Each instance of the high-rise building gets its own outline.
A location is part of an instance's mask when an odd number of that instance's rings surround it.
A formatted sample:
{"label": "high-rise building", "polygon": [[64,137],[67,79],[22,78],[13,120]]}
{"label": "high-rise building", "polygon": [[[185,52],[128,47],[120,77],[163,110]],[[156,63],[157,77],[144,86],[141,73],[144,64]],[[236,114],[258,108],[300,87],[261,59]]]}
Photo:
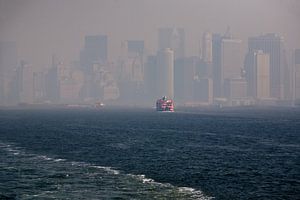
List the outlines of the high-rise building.
{"label": "high-rise building", "polygon": [[36,102],[43,102],[45,100],[46,94],[45,87],[46,89],[45,80],[45,75],[43,71],[41,72],[34,72],[33,76],[34,82],[34,98]]}
{"label": "high-rise building", "polygon": [[157,82],[157,76],[158,72],[157,63],[157,56],[153,55],[147,57],[147,61],[145,67],[145,90],[148,98],[146,99],[149,99],[153,102],[155,102],[158,97],[157,90],[158,83]]}
{"label": "high-rise building", "polygon": [[13,96],[11,88],[14,74],[14,70],[17,66],[17,47],[15,42],[0,42],[0,105],[10,105],[12,101]]}
{"label": "high-rise building", "polygon": [[19,101],[23,103],[33,103],[34,101],[34,84],[33,69],[31,65],[23,61],[22,60],[21,65],[17,70],[19,86]]}
{"label": "high-rise building", "polygon": [[144,77],[144,41],[138,40],[128,40],[126,43],[126,52],[127,56],[126,57],[127,71],[130,81],[138,82],[141,84],[142,81],[143,83]]}
{"label": "high-rise building", "polygon": [[54,56],[52,56],[52,64],[51,68],[48,69],[45,75],[45,95],[47,100],[53,103],[57,103],[58,102],[60,97],[59,94],[59,75],[58,64],[56,61]]}
{"label": "high-rise building", "polygon": [[194,101],[194,81],[196,77],[200,61],[198,57],[187,57],[185,58],[178,59],[175,61],[174,72],[174,97],[176,102],[179,103],[184,103],[182,104],[190,103]]}
{"label": "high-rise building", "polygon": [[246,77],[248,85],[248,96],[258,99],[261,99],[270,98],[270,58],[269,54],[264,53],[261,49],[256,51],[250,52],[249,51],[246,57]]}
{"label": "high-rise building", "polygon": [[117,74],[120,90],[120,98],[123,103],[134,104],[139,104],[144,101],[145,95],[145,87],[144,82],[145,76],[144,78],[145,73],[144,59],[144,49],[145,49],[143,40],[128,40],[123,42],[121,47],[122,52],[119,58],[118,63],[118,69]]}
{"label": "high-rise building", "polygon": [[185,33],[183,28],[160,28],[158,34],[158,42],[159,50],[163,50],[167,48],[169,48],[173,50],[174,52],[174,58],[177,59],[185,57]]}
{"label": "high-rise building", "polygon": [[256,50],[263,50],[263,52],[269,54],[270,56],[270,96],[274,98],[283,99],[284,97],[284,88],[285,80],[284,82],[285,74],[285,69],[286,67],[284,51],[284,42],[283,38],[275,34],[265,34],[267,35],[263,35],[255,37],[250,37],[248,41],[248,52],[252,52]]}
{"label": "high-rise building", "polygon": [[243,66],[243,56],[242,51],[241,40],[233,39],[223,39],[222,42],[222,55],[221,53],[222,59],[222,69],[221,67],[222,73],[222,82],[224,79],[240,77]]}
{"label": "high-rise building", "polygon": [[206,32],[203,34],[202,43],[202,58],[204,61],[204,62],[208,63],[212,63],[212,57],[213,59],[212,52],[212,34],[208,32]]}
{"label": "high-rise building", "polygon": [[223,36],[219,34],[213,34],[212,45],[213,66],[213,73],[212,71],[213,77],[213,96],[214,98],[223,96],[222,95],[222,84],[221,82],[222,72],[221,68],[222,64],[222,55],[221,57],[222,51],[222,40]]}
{"label": "high-rise building", "polygon": [[85,39],[84,48],[80,53],[80,63],[82,70],[86,73],[92,73],[92,67],[94,63],[100,63],[102,64],[107,62],[108,56],[108,40],[106,35],[92,35],[90,36],[86,36]]}
{"label": "high-rise building", "polygon": [[294,91],[296,103],[299,104],[300,104],[300,49],[296,49],[295,52],[294,57],[295,55],[295,60],[294,64],[295,68],[295,83],[293,84],[295,84],[294,88],[295,86],[295,91]]}
{"label": "high-rise building", "polygon": [[259,51],[258,51],[255,56],[255,69],[254,69],[256,73],[255,74],[255,97],[258,99],[270,98],[270,59],[269,54],[264,54],[263,52]]}
{"label": "high-rise building", "polygon": [[211,33],[207,32],[206,31],[203,35],[202,42],[202,61],[200,69],[201,69],[201,73],[198,74],[200,75],[198,76],[208,78],[206,77],[212,78],[213,76],[213,42],[212,44],[213,37]]}
{"label": "high-rise building", "polygon": [[241,40],[229,38],[216,34],[213,37],[213,70],[214,92],[214,97],[224,97],[224,83],[225,79],[229,79],[240,78],[242,74],[243,64],[243,58]]}
{"label": "high-rise building", "polygon": [[157,52],[157,83],[158,97],[165,96],[169,97],[170,98],[174,98],[174,51],[169,48],[165,49]]}

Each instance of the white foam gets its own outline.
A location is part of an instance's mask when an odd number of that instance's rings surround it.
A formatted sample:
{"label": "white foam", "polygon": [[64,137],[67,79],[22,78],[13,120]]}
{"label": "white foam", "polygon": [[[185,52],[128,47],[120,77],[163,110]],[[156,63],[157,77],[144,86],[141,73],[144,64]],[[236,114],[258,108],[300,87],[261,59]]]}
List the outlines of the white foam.
{"label": "white foam", "polygon": [[48,157],[44,155],[39,155],[41,156],[37,156],[37,158],[41,158],[41,159],[49,161],[47,160],[53,160],[53,158]]}
{"label": "white foam", "polygon": [[54,159],[55,162],[59,162],[66,161],[66,159],[57,158],[59,159]]}
{"label": "white foam", "polygon": [[88,165],[87,163],[81,162],[72,161],[71,164],[73,166],[75,166],[84,167]]}
{"label": "white foam", "polygon": [[143,175],[134,175],[130,174],[130,176],[135,177],[140,180],[144,183],[156,183],[153,179],[149,178],[146,178],[146,176],[142,174]]}
{"label": "white foam", "polygon": [[179,187],[179,189],[178,187],[179,191],[184,192],[193,192],[196,190],[194,188],[186,187]]}
{"label": "white foam", "polygon": [[201,200],[210,200],[215,198],[213,197],[209,197],[203,194],[203,192],[199,190],[193,189],[195,188],[185,187],[179,187],[178,190],[179,192],[189,194],[194,198]]}
{"label": "white foam", "polygon": [[126,174],[137,179],[141,181],[142,183],[156,185],[162,187],[171,188],[176,190],[181,193],[187,194],[192,196],[193,198],[201,200],[209,200],[213,199],[213,197],[209,197],[203,194],[203,192],[190,187],[178,187],[171,185],[173,184],[167,183],[161,183],[157,182],[154,180],[150,178],[148,178],[144,175],[142,174],[140,175]]}
{"label": "white foam", "polygon": [[95,165],[91,165],[91,167],[99,169],[102,169],[107,172],[112,174],[116,175],[120,174],[120,171],[118,170],[113,169],[110,167],[99,166]]}

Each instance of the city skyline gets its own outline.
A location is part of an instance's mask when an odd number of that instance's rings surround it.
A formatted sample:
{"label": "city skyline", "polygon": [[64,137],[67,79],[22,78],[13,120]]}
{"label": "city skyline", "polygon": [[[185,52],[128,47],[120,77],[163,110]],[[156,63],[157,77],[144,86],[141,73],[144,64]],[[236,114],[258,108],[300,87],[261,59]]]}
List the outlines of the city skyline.
{"label": "city skyline", "polygon": [[[221,31],[207,31],[202,25],[195,26],[194,22],[181,21],[181,16],[198,18],[192,14],[184,13],[186,9],[177,7],[182,1],[166,2],[161,3],[144,1],[138,2],[134,0],[130,1],[97,1],[90,0],[85,4],[77,0],[70,6],[74,8],[79,5],[87,6],[73,18],[69,20],[65,27],[58,28],[57,25],[63,22],[69,15],[60,15],[58,10],[67,5],[67,1],[55,1],[51,3],[46,0],[40,2],[29,0],[27,4],[23,4],[24,10],[30,9],[34,12],[45,7],[54,10],[58,9],[57,16],[61,19],[55,19],[53,13],[37,13],[42,21],[35,19],[24,24],[20,27],[13,24],[24,19],[15,19],[25,13],[16,14],[12,19],[12,24],[2,23],[4,18],[10,15],[6,12],[1,15],[1,26],[8,28],[0,32],[0,39],[5,39],[7,34],[14,28],[23,29],[24,32],[11,34],[11,38],[18,36],[14,41],[0,41],[0,103],[4,105],[15,105],[19,103],[49,103],[53,104],[64,103],[80,103],[93,104],[100,102],[129,105],[149,105],[156,99],[162,96],[167,96],[174,100],[180,105],[223,105],[232,106],[262,104],[269,105],[291,105],[298,101],[298,69],[293,59],[297,54],[293,52],[299,48],[298,39],[293,38],[293,29],[299,30],[297,25],[286,28],[282,27],[280,23],[273,23],[276,19],[291,25],[297,12],[287,12],[281,9],[279,14],[269,22],[274,10],[261,15],[263,24],[272,26],[265,28],[258,28],[262,23],[257,23],[249,11],[265,11],[267,5],[273,9],[280,4],[290,11],[292,4],[297,8],[297,3],[291,0],[285,4],[281,1],[274,1],[264,0],[259,3],[254,1],[241,4],[236,0],[230,0],[226,4],[219,2],[209,3],[205,0],[198,2],[191,0],[186,4],[187,8],[192,5],[203,5],[211,11],[220,9],[219,6],[225,6],[220,11],[232,11],[235,20],[230,19],[228,24],[219,25],[218,20],[207,23],[210,16],[222,17],[222,12],[217,14],[206,11],[205,26],[217,28],[224,26]],[[168,8],[167,10],[158,10],[158,13],[171,19],[168,23],[164,23],[164,19],[157,21],[155,26],[145,26],[147,20],[153,20],[155,13],[136,13],[150,6],[157,6],[161,9]],[[93,29],[90,22],[100,17],[102,13],[94,13],[92,5],[104,6],[108,10],[121,12],[115,13],[109,13],[95,25],[102,33],[96,33],[98,29]],[[82,23],[86,22],[86,33],[79,39],[73,39],[84,33],[74,32],[65,37],[66,31],[72,30],[72,23],[76,22],[79,28]],[[1,9],[10,5],[10,9],[22,7],[14,0],[10,3],[1,0]],[[26,33],[31,33],[28,42],[34,37],[35,41],[31,42],[24,54],[22,40],[27,37]],[[121,24],[123,18],[118,21],[110,16],[116,17],[122,14],[130,16],[129,23]],[[91,13],[97,14],[89,21],[84,21],[89,18],[81,15],[86,12],[88,17]],[[241,23],[252,16],[254,25]],[[45,27],[48,31],[40,35],[38,29]],[[240,16],[235,13],[247,8],[247,12]],[[78,45],[83,40],[78,49],[69,49],[74,45]],[[183,12],[171,17],[174,10]],[[104,33],[113,27],[117,30],[110,33]],[[105,28],[101,27],[103,22],[110,22]],[[292,37],[293,43],[294,49],[288,44]],[[252,26],[253,30],[240,34]],[[74,50],[79,50],[72,58],[71,54]],[[170,23],[178,18],[180,23]],[[44,20],[55,24],[40,23]],[[34,53],[33,58],[24,55]],[[240,4],[240,9],[231,6]],[[289,14],[289,19],[280,15]],[[190,38],[191,33],[199,35]],[[90,12],[82,11],[90,7]],[[69,11],[75,15],[76,9]],[[37,22],[31,30],[32,22]],[[240,23],[241,27],[235,27],[236,23]],[[61,34],[58,38],[53,32]],[[38,39],[43,36],[43,43]],[[69,41],[73,41],[72,45],[68,45]],[[138,15],[144,16],[137,20]],[[226,22],[227,15],[222,21]],[[203,7],[198,7],[200,12]]]}
{"label": "city skyline", "polygon": [[292,50],[300,47],[300,25],[296,22],[300,15],[300,3],[293,0],[284,1],[276,0],[269,0],[239,1],[235,0],[210,2],[206,0],[198,1],[193,0],[185,1],[139,1],[135,0],[119,1],[96,1],[92,0],[84,1],[72,1],[71,5],[68,0],[58,1],[49,1],[45,0],[39,1],[32,0],[24,1],[14,0],[10,1],[0,0],[0,41],[15,41],[18,45],[18,56],[20,60],[27,60],[32,63],[33,67],[39,69],[47,67],[51,64],[51,55],[56,53],[67,65],[78,59],[81,50],[84,46],[84,36],[89,35],[108,35],[108,59],[113,62],[121,55],[121,43],[128,40],[145,40],[145,53],[155,54],[158,49],[158,30],[163,27],[180,28],[185,29],[185,48],[186,56],[199,56],[202,37],[203,33],[207,31],[214,33],[225,33],[228,25],[235,37],[242,40],[242,49],[246,52],[248,37],[259,35],[263,33],[277,33],[285,38],[287,50]]}

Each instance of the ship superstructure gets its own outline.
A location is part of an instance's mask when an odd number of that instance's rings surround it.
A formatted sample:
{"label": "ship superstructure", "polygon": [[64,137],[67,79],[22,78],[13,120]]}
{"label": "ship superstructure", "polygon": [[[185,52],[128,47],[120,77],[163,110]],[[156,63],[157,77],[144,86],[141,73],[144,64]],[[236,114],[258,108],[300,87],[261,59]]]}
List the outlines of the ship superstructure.
{"label": "ship superstructure", "polygon": [[174,112],[174,103],[172,99],[169,99],[165,96],[163,97],[162,98],[157,100],[156,103],[156,110],[159,111],[163,111]]}

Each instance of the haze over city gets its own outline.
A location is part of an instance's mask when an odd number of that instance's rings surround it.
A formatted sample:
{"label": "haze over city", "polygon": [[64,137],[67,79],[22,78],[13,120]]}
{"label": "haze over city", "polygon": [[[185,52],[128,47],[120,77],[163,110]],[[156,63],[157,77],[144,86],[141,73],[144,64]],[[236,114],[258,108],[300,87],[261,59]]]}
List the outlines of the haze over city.
{"label": "haze over city", "polygon": [[[165,28],[180,29],[184,31],[182,37],[184,53],[183,57],[197,57],[201,60],[203,56],[203,36],[206,32],[213,34],[227,35],[234,39],[240,40],[239,48],[240,58],[243,62],[248,51],[248,38],[264,35],[271,33],[275,34],[284,41],[280,51],[284,51],[285,66],[280,68],[289,66],[289,74],[294,73],[294,50],[300,48],[300,26],[298,22],[300,15],[300,3],[295,0],[253,0],[249,1],[229,0],[225,1],[219,0],[212,1],[206,0],[189,0],[185,1],[177,0],[152,1],[142,0],[90,0],[84,1],[76,0],[72,1],[64,0],[29,0],[25,1],[17,0],[0,0],[0,42],[12,42],[16,44],[17,66],[23,61],[29,64],[34,72],[45,72],[53,66],[53,54],[57,63],[61,63],[69,68],[84,68],[81,55],[84,50],[86,43],[85,39],[89,36],[106,36],[107,41],[105,62],[107,70],[111,73],[118,89],[121,90],[120,85],[121,62],[124,62],[124,44],[128,41],[143,41],[143,58],[140,62],[141,72],[132,72],[136,74],[141,73],[140,77],[135,78],[140,79],[138,84],[143,86],[146,94],[147,64],[148,56],[156,55],[159,50],[159,30]],[[290,98],[282,98],[290,100],[295,99],[296,93],[295,78],[287,77],[284,82],[291,79],[287,86],[279,86],[290,88],[279,92],[286,93],[288,89],[291,94],[286,94]],[[176,83],[179,78],[174,77],[174,95],[176,100]],[[114,97],[122,99],[122,91],[118,92]],[[246,66],[242,62],[238,67],[242,69]],[[86,74],[82,74],[82,79],[87,80]],[[177,57],[175,56],[174,61],[175,69]],[[173,50],[171,46],[165,45],[164,48],[169,47]],[[45,97],[43,101],[50,100]],[[132,81],[134,77],[129,77]]]}

